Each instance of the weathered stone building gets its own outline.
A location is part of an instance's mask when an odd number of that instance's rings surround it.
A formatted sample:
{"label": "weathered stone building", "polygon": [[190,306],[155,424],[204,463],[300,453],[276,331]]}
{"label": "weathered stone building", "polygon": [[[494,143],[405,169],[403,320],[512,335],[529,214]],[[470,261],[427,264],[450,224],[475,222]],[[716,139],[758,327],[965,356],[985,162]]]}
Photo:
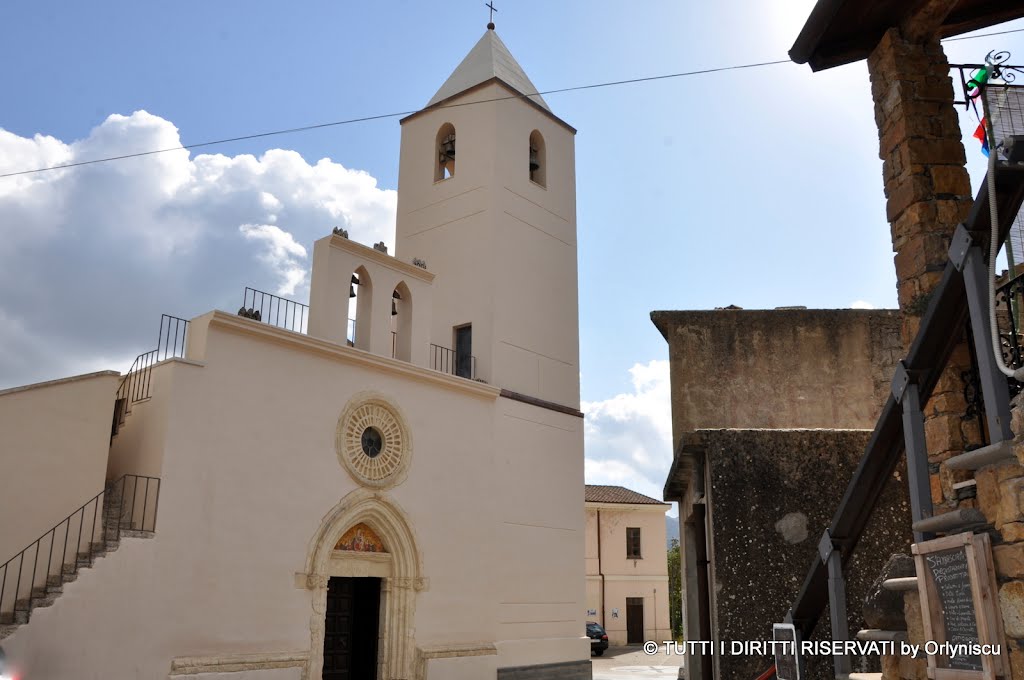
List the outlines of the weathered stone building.
{"label": "weathered stone building", "polygon": [[[675,461],[666,481],[664,499],[679,502],[683,554],[684,626],[688,640],[714,640],[714,655],[689,655],[686,664],[691,680],[714,678],[755,678],[773,663],[769,655],[719,653],[718,643],[770,638],[773,623],[782,621],[801,584],[804,569],[817,552],[818,543],[864,449],[870,429],[889,393],[888,379],[899,352],[899,315],[890,310],[727,310],[655,312],[650,316],[669,344]],[[857,558],[866,575],[848,584],[850,602],[861,601],[889,554],[907,550],[908,536],[890,529],[909,522],[905,485],[896,480],[887,489]],[[831,662],[828,658],[810,664],[808,677],[831,678]],[[818,634],[828,638],[827,627]]]}

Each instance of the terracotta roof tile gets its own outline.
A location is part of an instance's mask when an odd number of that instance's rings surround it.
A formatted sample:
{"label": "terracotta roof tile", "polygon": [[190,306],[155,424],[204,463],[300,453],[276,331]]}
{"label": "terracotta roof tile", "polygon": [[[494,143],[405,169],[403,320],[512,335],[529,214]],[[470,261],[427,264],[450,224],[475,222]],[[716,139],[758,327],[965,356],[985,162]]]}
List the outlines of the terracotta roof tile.
{"label": "terracotta roof tile", "polygon": [[585,502],[633,504],[664,504],[664,502],[644,495],[621,486],[593,485],[585,485]]}

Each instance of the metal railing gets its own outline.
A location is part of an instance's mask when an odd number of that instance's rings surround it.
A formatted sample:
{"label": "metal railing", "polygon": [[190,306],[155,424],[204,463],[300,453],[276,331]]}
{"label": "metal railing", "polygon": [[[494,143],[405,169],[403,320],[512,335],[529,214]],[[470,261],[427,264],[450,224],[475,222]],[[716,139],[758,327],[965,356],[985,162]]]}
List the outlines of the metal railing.
{"label": "metal railing", "polygon": [[150,399],[151,368],[156,364],[167,359],[185,356],[189,320],[164,314],[161,317],[157,348],[138,355],[120,383],[115,395],[115,406],[112,433],[112,437],[130,412],[133,404]]}
{"label": "metal railing", "polygon": [[460,354],[451,349],[430,343],[430,366],[435,370],[469,379],[476,379],[476,356],[465,354]]}
{"label": "metal railing", "polygon": [[[971,518],[964,519],[959,511],[933,516],[923,411],[970,318],[978,365],[979,380],[992,446],[958,455],[957,469],[975,469],[1006,458],[1006,443],[1011,441],[1009,396],[1003,376],[988,350],[991,345],[987,321],[987,238],[991,232],[988,185],[992,181],[1000,218],[995,230],[1002,243],[1024,201],[1024,167],[1001,162],[997,172],[986,176],[967,219],[956,231],[941,279],[932,292],[918,331],[905,358],[897,365],[892,384],[892,391],[876,423],[864,453],[822,538],[802,585],[785,619],[793,623],[802,639],[808,639],[826,607],[830,609],[831,639],[846,639],[845,573],[875,508],[901,460],[905,455],[914,541],[928,540],[937,532],[949,533],[970,525]],[[841,656],[834,659],[838,677],[841,665],[849,669],[849,660]],[[1016,329],[1011,329],[1007,342],[1019,344]],[[1012,289],[1005,296],[1012,299]]]}
{"label": "metal railing", "polygon": [[24,549],[0,566],[0,624],[27,623],[34,602],[56,592],[66,580],[71,580],[81,567],[90,566],[94,558],[103,554],[120,539],[122,531],[128,530],[151,533],[155,530],[160,487],[160,478],[127,474],[112,483]]}
{"label": "metal railing", "polygon": [[[1024,298],[1024,273],[997,287],[995,303],[998,331],[1003,358],[1007,366],[1014,369],[1024,367],[1024,336],[1021,331],[1019,314]],[[1024,385],[1011,378],[1009,380],[1011,396],[1015,396],[1021,392]]]}
{"label": "metal railing", "polygon": [[244,292],[243,303],[237,314],[243,317],[248,318],[291,331],[305,334],[307,331],[309,306],[304,304],[252,288],[246,287]]}

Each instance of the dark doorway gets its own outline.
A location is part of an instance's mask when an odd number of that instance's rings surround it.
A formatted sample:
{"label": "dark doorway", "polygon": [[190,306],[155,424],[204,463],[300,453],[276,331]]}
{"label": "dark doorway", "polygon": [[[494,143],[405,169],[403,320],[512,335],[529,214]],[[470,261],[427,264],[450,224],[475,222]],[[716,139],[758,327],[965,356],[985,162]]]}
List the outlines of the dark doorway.
{"label": "dark doorway", "polygon": [[626,612],[627,644],[640,644],[644,642],[643,627],[644,613],[643,598],[626,598]]}
{"label": "dark doorway", "polygon": [[474,378],[472,350],[472,329],[471,325],[468,325],[455,328],[455,358],[456,362],[455,371],[455,375],[466,378]]}
{"label": "dark doorway", "polygon": [[381,582],[380,578],[365,578],[331,577],[328,586],[324,648],[323,680],[377,680],[377,663]]}

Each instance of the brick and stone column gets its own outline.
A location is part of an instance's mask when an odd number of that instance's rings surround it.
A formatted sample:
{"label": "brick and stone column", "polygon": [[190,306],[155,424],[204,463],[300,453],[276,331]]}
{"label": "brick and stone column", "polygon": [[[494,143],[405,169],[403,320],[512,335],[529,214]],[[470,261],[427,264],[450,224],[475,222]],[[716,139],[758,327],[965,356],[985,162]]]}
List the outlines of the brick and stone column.
{"label": "brick and stone column", "polygon": [[[957,224],[965,220],[972,204],[972,197],[948,64],[937,38],[922,44],[905,40],[898,28],[888,30],[868,60],[887,202],[887,217],[891,226],[904,347],[908,349],[916,334],[932,293],[939,281],[948,258],[948,246]],[[970,367],[971,360],[966,342],[956,350],[925,409],[927,444],[932,467],[980,442],[977,419],[964,420],[966,410],[961,373]],[[943,504],[955,504],[951,484],[960,480],[940,467],[932,477],[932,494],[938,510]]]}

